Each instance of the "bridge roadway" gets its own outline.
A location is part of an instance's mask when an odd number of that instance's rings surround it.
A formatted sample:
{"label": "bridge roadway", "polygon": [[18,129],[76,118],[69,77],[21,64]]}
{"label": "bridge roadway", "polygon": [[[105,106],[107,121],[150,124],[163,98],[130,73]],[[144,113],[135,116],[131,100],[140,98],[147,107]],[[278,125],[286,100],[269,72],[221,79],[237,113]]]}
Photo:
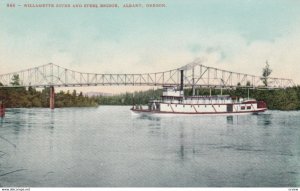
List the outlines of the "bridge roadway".
{"label": "bridge roadway", "polygon": [[54,108],[54,87],[65,87],[88,86],[138,86],[166,86],[164,85],[176,86],[180,86],[180,71],[183,71],[184,75],[184,87],[190,87],[194,89],[198,87],[223,88],[234,88],[238,87],[253,88],[285,88],[295,86],[295,84],[292,79],[278,78],[269,77],[267,87],[263,83],[263,78],[259,76],[229,71],[203,65],[203,60],[198,60],[179,68],[162,72],[153,73],[131,74],[111,74],[89,73],[80,72],[61,67],[51,63],[44,65],[15,72],[0,75],[0,82],[3,86],[0,87],[18,87],[11,84],[12,79],[14,75],[19,75],[20,83],[19,87],[51,87],[50,102],[51,107]]}

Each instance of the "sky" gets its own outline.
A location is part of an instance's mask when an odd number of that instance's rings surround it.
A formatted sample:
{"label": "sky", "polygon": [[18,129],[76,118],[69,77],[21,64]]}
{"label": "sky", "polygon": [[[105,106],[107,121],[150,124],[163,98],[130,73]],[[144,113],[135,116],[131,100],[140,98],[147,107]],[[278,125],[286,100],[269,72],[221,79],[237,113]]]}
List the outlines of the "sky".
{"label": "sky", "polygon": [[[273,70],[272,77],[292,78],[296,84],[300,84],[300,1],[296,0],[158,0],[129,0],[125,3],[141,3],[143,8],[122,8],[125,1],[117,0],[0,0],[0,73],[2,74],[45,64],[52,63],[71,69],[84,72],[107,73],[142,73],[163,71],[178,68],[198,58],[206,58],[204,65],[239,72],[260,75],[267,60]],[[114,3],[118,4],[120,8],[24,8],[23,4],[61,4]],[[135,90],[137,88],[119,87],[96,87],[82,89],[86,91],[92,91],[113,92]],[[155,3],[166,4],[165,8],[144,8],[149,3]],[[15,3],[17,8],[8,8],[6,3]]]}

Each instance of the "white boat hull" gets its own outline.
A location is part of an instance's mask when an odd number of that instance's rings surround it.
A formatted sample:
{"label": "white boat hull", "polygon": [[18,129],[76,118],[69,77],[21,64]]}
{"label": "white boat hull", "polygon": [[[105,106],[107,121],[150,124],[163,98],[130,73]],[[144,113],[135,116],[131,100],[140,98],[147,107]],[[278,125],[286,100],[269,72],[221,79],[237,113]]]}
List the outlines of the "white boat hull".
{"label": "white boat hull", "polygon": [[253,111],[237,112],[197,112],[199,113],[191,112],[165,112],[161,111],[145,110],[131,109],[133,115],[147,115],[158,116],[165,115],[172,116],[176,115],[185,116],[196,116],[203,115],[207,116],[220,115],[226,116],[235,115],[248,115],[255,114],[263,112],[264,112],[268,109],[264,108],[266,109],[261,109]]}

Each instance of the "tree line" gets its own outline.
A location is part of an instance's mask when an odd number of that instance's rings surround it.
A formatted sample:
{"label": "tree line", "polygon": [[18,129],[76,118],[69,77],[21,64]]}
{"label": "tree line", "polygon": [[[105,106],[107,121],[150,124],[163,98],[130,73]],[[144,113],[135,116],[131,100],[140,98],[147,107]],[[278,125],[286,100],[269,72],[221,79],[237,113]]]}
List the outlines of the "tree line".
{"label": "tree line", "polygon": [[[126,93],[110,96],[104,96],[88,97],[83,95],[81,91],[79,94],[74,90],[70,93],[69,91],[65,92],[61,91],[55,94],[55,107],[82,107],[102,105],[120,105],[147,104],[150,99],[159,99],[162,94],[162,89],[143,91],[137,91],[133,93]],[[236,89],[223,89],[222,94],[225,95],[241,97],[247,98],[249,92],[249,96],[258,100],[262,100],[266,102],[270,110],[300,110],[300,86],[290,87],[291,88],[270,90],[248,89],[250,90],[238,86]],[[31,87],[27,88],[21,87],[16,87],[12,88],[0,87],[0,101],[3,101],[6,108],[33,107],[49,107],[49,102],[50,92],[49,88],[45,88],[39,91]],[[218,89],[199,88],[195,89],[196,95],[216,95],[220,95],[222,90]],[[192,96],[192,89],[185,89],[185,96]]]}
{"label": "tree line", "polygon": [[[42,107],[49,107],[50,97],[50,91],[48,87],[43,89],[39,91],[34,88],[30,87],[27,89],[23,87],[17,87],[15,88],[0,88],[0,99],[4,104],[6,108],[19,108]],[[84,96],[81,91],[78,95],[75,89],[71,94],[68,90],[67,92],[61,91],[55,94],[55,107],[85,107],[96,106],[98,105],[94,98],[90,98],[86,96]]]}
{"label": "tree line", "polygon": [[[300,108],[300,86],[294,86],[296,87],[291,87],[284,89],[263,89],[265,90],[257,89],[248,89],[240,87],[238,87],[235,89],[227,89],[222,91],[223,95],[228,95],[234,97],[240,97],[247,98],[249,92],[249,97],[257,100],[261,100],[266,102],[269,110],[299,110]],[[196,92],[198,92],[198,95],[209,95],[211,90],[207,89],[196,89]],[[220,90],[216,89],[212,89],[211,91],[212,95],[220,95]],[[186,95],[191,95],[193,90],[189,89],[187,90],[186,91]]]}
{"label": "tree line", "polygon": [[157,90],[137,91],[136,91],[133,93],[128,93],[128,92],[116,95],[110,96],[99,96],[95,97],[96,100],[99,105],[124,105],[143,104],[147,104],[150,99],[159,99],[162,94],[162,89],[157,89]]}

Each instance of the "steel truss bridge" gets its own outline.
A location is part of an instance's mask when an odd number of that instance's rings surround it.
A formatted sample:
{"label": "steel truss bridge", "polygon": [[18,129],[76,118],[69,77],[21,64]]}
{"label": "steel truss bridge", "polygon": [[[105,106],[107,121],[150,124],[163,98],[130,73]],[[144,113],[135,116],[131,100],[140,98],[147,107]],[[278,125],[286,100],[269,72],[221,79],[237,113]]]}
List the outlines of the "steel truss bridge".
{"label": "steel truss bridge", "polygon": [[235,72],[220,69],[203,65],[202,64],[203,61],[195,61],[182,67],[168,71],[152,73],[132,74],[112,74],[90,73],[80,72],[61,67],[52,63],[15,72],[0,75],[0,83],[2,83],[2,87],[19,87],[11,84],[14,75],[18,75],[20,80],[20,87],[64,87],[87,86],[164,86],[168,85],[173,86],[180,86],[180,74],[183,69],[184,75],[184,87],[192,87],[193,89],[199,87],[222,88],[234,88],[238,87],[253,88],[266,88],[270,89],[277,88],[285,88],[295,86],[295,84],[292,79],[278,78],[269,77],[267,80],[267,86],[264,85],[263,78],[259,76]]}

